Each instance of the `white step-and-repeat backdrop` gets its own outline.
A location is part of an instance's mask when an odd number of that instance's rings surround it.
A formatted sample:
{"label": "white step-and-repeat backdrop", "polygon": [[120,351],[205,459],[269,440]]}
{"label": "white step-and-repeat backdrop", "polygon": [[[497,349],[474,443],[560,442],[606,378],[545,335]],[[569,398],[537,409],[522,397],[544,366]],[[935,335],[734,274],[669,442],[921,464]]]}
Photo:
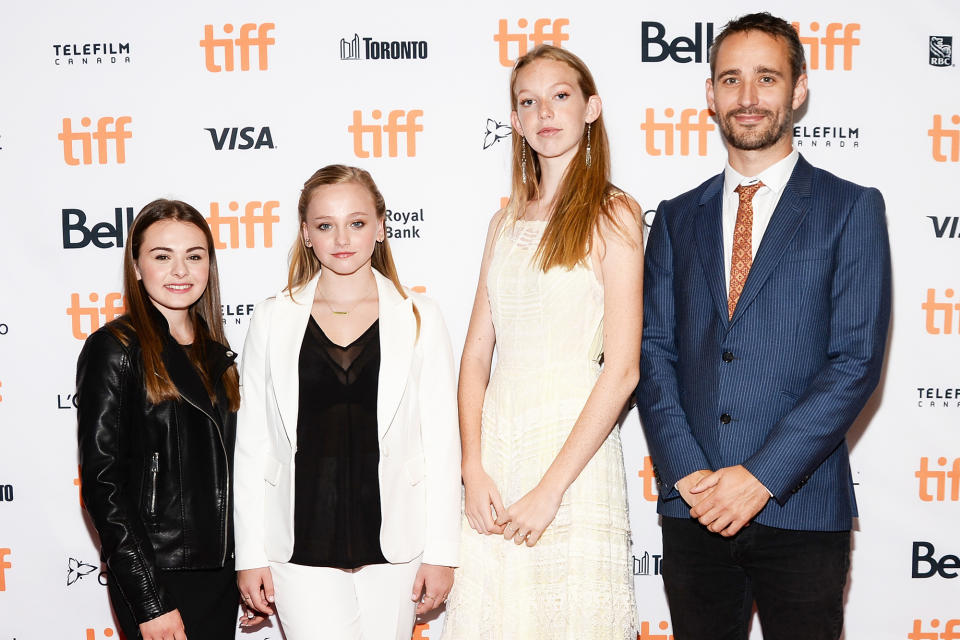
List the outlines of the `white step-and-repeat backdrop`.
{"label": "white step-and-repeat backdrop", "polygon": [[[445,2],[263,3],[143,3],[42,1],[4,5],[0,62],[0,640],[104,640],[120,638],[108,605],[95,533],[82,511],[78,490],[74,403],[75,359],[86,336],[122,311],[120,264],[129,220],[146,202],[161,196],[186,200],[207,214],[219,246],[225,319],[231,344],[241,349],[253,305],[284,284],[287,251],[295,236],[298,188],[315,169],[332,162],[355,164],[371,170],[388,202],[391,240],[403,281],[440,301],[456,345],[463,343],[487,222],[509,187],[509,69],[516,57],[541,41],[569,48],[585,59],[597,78],[610,131],[615,182],[650,209],[721,170],[726,152],[704,100],[708,43],[729,18],[751,11],[768,9],[795,23],[808,54],[810,101],[794,128],[795,144],[811,162],[861,184],[878,186],[885,196],[894,264],[894,314],[885,378],[849,438],[860,506],[847,601],[847,639],[949,640],[960,637],[960,293],[960,73],[953,47],[960,41],[960,4],[943,0],[917,0],[895,9],[870,1],[746,2]],[[662,560],[652,469],[635,412],[623,426],[634,538],[633,563],[643,640],[673,639],[659,573]],[[415,638],[438,638],[442,616],[418,624]],[[240,637],[263,640],[281,637],[276,623]]]}

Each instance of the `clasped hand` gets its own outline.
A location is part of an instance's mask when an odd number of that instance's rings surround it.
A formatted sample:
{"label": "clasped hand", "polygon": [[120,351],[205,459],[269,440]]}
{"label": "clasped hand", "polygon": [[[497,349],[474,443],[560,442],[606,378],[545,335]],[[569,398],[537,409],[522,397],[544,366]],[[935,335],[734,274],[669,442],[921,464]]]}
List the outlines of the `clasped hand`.
{"label": "clasped hand", "polygon": [[508,540],[512,540],[519,545],[525,543],[530,547],[534,546],[556,516],[562,495],[548,490],[538,485],[508,508],[504,507],[500,494],[492,478],[481,469],[475,469],[464,474],[465,498],[465,514],[471,528],[482,534],[501,534]]}
{"label": "clasped hand", "polygon": [[766,504],[770,497],[770,493],[763,484],[742,465],[737,465],[713,471],[701,470],[687,476],[677,483],[677,488],[684,500],[691,506],[690,515],[712,531],[726,537],[732,536],[749,523]]}

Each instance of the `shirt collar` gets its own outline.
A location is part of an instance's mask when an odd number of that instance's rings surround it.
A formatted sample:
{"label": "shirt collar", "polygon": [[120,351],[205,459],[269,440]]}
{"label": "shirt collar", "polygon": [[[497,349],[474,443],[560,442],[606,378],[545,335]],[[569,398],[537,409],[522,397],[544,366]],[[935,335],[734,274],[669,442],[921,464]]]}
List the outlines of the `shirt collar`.
{"label": "shirt collar", "polygon": [[733,193],[736,187],[742,184],[751,184],[759,180],[775,193],[781,193],[792,174],[800,155],[796,149],[792,149],[791,153],[766,169],[756,176],[748,177],[742,175],[731,167],[728,159],[725,166],[723,192],[725,198]]}

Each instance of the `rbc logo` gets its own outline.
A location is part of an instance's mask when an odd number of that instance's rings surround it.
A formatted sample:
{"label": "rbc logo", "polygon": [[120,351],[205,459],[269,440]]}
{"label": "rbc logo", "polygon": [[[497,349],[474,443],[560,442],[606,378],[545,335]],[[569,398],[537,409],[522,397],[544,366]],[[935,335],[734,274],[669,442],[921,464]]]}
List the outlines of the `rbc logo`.
{"label": "rbc logo", "polygon": [[937,67],[948,67],[953,65],[953,36],[929,36],[929,65]]}
{"label": "rbc logo", "polygon": [[[680,113],[680,123],[657,122],[654,108],[646,108],[644,121],[640,127],[645,136],[645,151],[652,156],[658,156],[662,155],[671,156],[675,155],[675,140],[679,137],[680,156],[686,156],[691,154],[691,141],[696,133],[696,152],[698,156],[707,156],[708,133],[716,129],[715,125],[710,120],[711,114],[708,109],[699,110],[694,108],[683,109]],[[668,118],[674,118],[675,112],[674,108],[665,108],[664,115]],[[657,146],[657,132],[662,133],[662,146]]]}
{"label": "rbc logo", "polygon": [[[370,149],[364,146],[364,138],[367,133],[371,140],[373,157],[378,158],[383,157],[383,138],[386,133],[389,157],[398,157],[399,138],[401,133],[405,134],[406,157],[416,157],[416,134],[423,131],[423,125],[417,122],[418,118],[423,118],[424,112],[418,108],[409,111],[393,110],[389,112],[387,124],[364,124],[362,112],[358,110],[353,110],[353,123],[348,126],[348,132],[353,133],[354,153],[358,158],[369,158],[371,154]],[[371,111],[371,118],[375,121],[381,120],[382,112],[378,109]]]}
{"label": "rbc logo", "polygon": [[[960,162],[960,129],[952,128],[944,128],[942,115],[936,114],[933,118],[933,127],[927,131],[932,140],[932,154],[935,162]],[[951,123],[955,125],[960,125],[960,114],[953,114],[950,119]],[[947,151],[943,150],[946,142]]]}
{"label": "rbc logo", "polygon": [[[66,309],[66,313],[71,319],[73,337],[81,341],[85,339],[102,325],[111,321],[125,312],[125,301],[121,293],[112,292],[105,295],[103,306],[96,306],[101,297],[96,293],[90,293],[88,299],[93,306],[81,306],[79,293],[71,293],[71,299],[70,306]],[[84,327],[83,319],[87,320],[87,328]]]}
{"label": "rbc logo", "polygon": [[[64,249],[73,249],[84,248],[92,242],[96,247],[101,248],[123,247],[124,239],[134,217],[134,211],[132,207],[126,207],[126,224],[124,228],[124,209],[117,206],[114,210],[114,223],[104,222],[97,223],[90,228],[86,226],[87,217],[84,211],[77,209],[62,209],[62,236]],[[73,240],[74,234],[78,234],[79,238]]]}
{"label": "rbc logo", "polygon": [[[96,131],[74,131],[72,122],[70,118],[62,118],[62,129],[57,138],[63,142],[64,161],[70,166],[89,165],[93,163],[93,140],[97,141],[97,160],[99,164],[107,164],[109,159],[108,144],[113,141],[115,161],[119,164],[125,164],[125,140],[132,138],[132,132],[124,128],[133,121],[130,116],[122,116],[115,118],[108,116],[97,119]],[[91,117],[84,117],[79,120],[82,127],[90,127],[92,123]],[[75,145],[80,142],[80,159],[75,154]]]}
{"label": "rbc logo", "polygon": [[[272,212],[279,206],[279,201],[249,201],[244,206],[244,213],[240,215],[221,215],[219,203],[214,202],[210,203],[210,216],[206,219],[211,229],[216,249],[240,248],[240,224],[244,227],[245,248],[254,248],[257,224],[262,226],[263,246],[268,249],[273,246],[272,237],[273,225],[279,222],[280,218]],[[227,226],[229,231],[229,245],[221,240],[220,226]],[[230,201],[227,206],[230,211],[237,212],[240,208],[240,204],[235,201]]]}
{"label": "rbc logo", "polygon": [[210,134],[214,148],[218,151],[223,150],[225,145],[228,150],[236,150],[258,149],[265,147],[271,149],[275,148],[269,126],[262,127],[254,140],[255,127],[249,126],[247,127],[230,127],[221,129],[211,128],[205,128]]}
{"label": "rbc logo", "polygon": [[[852,69],[852,62],[853,48],[862,43],[854,34],[860,30],[860,23],[850,23],[845,25],[841,23],[829,23],[826,27],[826,35],[822,37],[814,36],[802,36],[799,22],[793,22],[792,25],[798,33],[801,43],[809,47],[808,68],[812,70],[820,69],[820,46],[822,45],[825,53],[824,68],[832,71],[835,67],[835,49],[838,45],[842,49],[843,65],[843,70],[848,71]],[[808,27],[815,35],[819,30],[821,25],[817,22],[811,22]],[[842,30],[842,36],[836,34]]]}
{"label": "rbc logo", "polygon": [[[667,30],[662,23],[653,21],[642,21],[641,26],[641,62],[662,62],[669,57],[677,63],[702,62],[709,62],[709,49],[713,41],[714,24],[710,23],[695,22],[693,39],[681,36],[669,41],[663,38]],[[657,48],[657,53],[653,53],[653,47]]]}
{"label": "rbc logo", "polygon": [[[258,68],[262,71],[268,69],[268,47],[276,43],[275,39],[269,36],[270,32],[275,29],[275,23],[265,23],[258,25],[254,23],[246,23],[240,26],[239,37],[233,39],[229,37],[221,38],[215,38],[213,24],[204,25],[204,39],[199,42],[205,53],[205,61],[206,69],[211,72],[235,71],[234,49],[239,50],[240,64],[240,71],[249,71],[250,67],[251,48],[256,47],[258,54]],[[232,34],[234,30],[233,24],[225,24],[222,31],[226,34]],[[218,61],[216,53],[218,49],[222,50],[222,64]],[[252,32],[256,32],[256,37],[252,36]]]}
{"label": "rbc logo", "polygon": [[[493,40],[498,44],[499,59],[501,66],[512,67],[516,60],[526,54],[530,45],[534,48],[542,44],[547,43],[557,47],[562,47],[563,42],[569,40],[569,34],[563,32],[564,27],[570,24],[569,19],[563,18],[555,19],[541,18],[534,21],[533,32],[528,34],[524,31],[510,33],[507,19],[500,19],[498,33],[493,36]],[[526,30],[529,24],[527,19],[522,18],[517,21],[518,29]],[[516,55],[511,57],[511,43],[515,44]]]}

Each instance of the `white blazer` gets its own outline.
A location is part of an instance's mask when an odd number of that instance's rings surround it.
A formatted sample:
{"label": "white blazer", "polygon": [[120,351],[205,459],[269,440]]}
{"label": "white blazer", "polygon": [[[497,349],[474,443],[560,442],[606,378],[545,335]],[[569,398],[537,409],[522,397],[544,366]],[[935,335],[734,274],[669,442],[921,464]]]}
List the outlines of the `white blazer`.
{"label": "white blazer", "polygon": [[[377,418],[380,447],[379,480],[382,521],[379,541],[385,558],[392,563],[408,562],[422,554],[424,563],[457,566],[461,517],[460,452],[454,362],[448,333],[438,306],[429,298],[410,292],[405,300],[390,280],[374,270],[379,298],[379,334],[381,353],[377,400]],[[245,341],[241,369],[241,402],[234,459],[234,502],[236,562],[237,570],[268,566],[268,561],[288,562],[293,552],[295,464],[299,396],[298,363],[302,341],[310,315],[319,274],[294,295],[283,292],[256,305]],[[411,303],[415,303],[421,317],[419,340]]]}

